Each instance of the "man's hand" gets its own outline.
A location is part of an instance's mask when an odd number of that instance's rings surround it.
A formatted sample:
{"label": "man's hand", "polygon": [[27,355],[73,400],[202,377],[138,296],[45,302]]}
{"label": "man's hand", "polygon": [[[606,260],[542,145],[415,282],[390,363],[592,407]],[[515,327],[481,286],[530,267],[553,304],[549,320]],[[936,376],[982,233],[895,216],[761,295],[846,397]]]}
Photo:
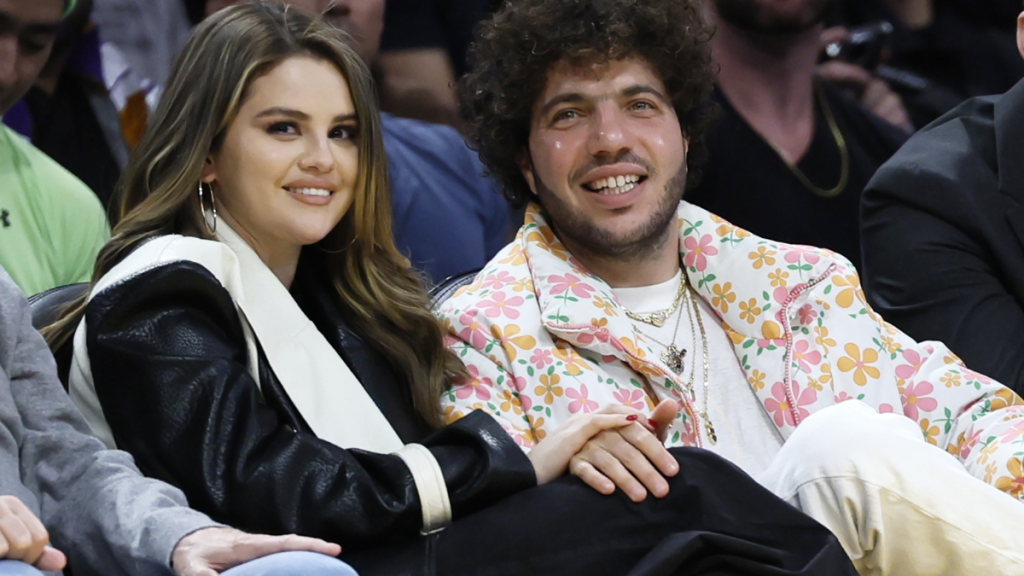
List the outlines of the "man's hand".
{"label": "man's hand", "polygon": [[9,496],[0,496],[0,558],[20,561],[44,571],[59,571],[65,567],[67,560],[63,553],[49,546],[49,534],[41,522],[17,497]]}
{"label": "man's hand", "polygon": [[207,528],[193,533],[182,539],[175,548],[172,555],[172,563],[175,573],[179,576],[216,576],[219,572],[261,557],[281,552],[296,551],[307,551],[325,554],[333,557],[341,553],[341,546],[318,539],[294,535],[276,536],[248,534],[231,528]]}
{"label": "man's hand", "polygon": [[[642,426],[635,422],[627,426],[602,431],[594,436],[570,461],[569,471],[603,494],[611,495],[617,486],[635,503],[645,499],[648,492],[659,498],[668,494],[669,486],[664,476],[673,477],[679,470],[678,463],[663,445],[663,440],[669,426],[680,410],[679,403],[666,399],[658,405],[646,426]],[[611,410],[630,410],[621,406],[609,406]]]}
{"label": "man's hand", "polygon": [[597,413],[589,414],[578,414],[572,417],[542,441],[537,443],[528,456],[535,469],[538,486],[547,483],[565,474],[569,466],[570,460],[595,436],[604,430],[613,429],[629,425],[640,419],[639,413],[607,413],[604,409]]}

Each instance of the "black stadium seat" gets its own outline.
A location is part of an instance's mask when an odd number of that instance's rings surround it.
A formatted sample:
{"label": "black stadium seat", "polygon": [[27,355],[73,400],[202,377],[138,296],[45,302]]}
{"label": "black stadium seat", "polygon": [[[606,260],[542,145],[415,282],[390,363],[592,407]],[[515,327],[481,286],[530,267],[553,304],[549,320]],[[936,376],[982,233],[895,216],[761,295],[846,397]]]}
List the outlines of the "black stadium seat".
{"label": "black stadium seat", "polygon": [[[33,326],[38,330],[56,321],[69,303],[87,293],[89,287],[89,283],[77,283],[54,288],[29,297]],[[57,350],[53,350],[57,365],[58,375],[64,388],[68,389],[68,379],[73,349],[72,339],[70,338]]]}
{"label": "black stadium seat", "polygon": [[446,301],[453,296],[458,289],[471,283],[480,270],[476,269],[449,277],[434,287],[430,291],[430,308],[435,311]]}

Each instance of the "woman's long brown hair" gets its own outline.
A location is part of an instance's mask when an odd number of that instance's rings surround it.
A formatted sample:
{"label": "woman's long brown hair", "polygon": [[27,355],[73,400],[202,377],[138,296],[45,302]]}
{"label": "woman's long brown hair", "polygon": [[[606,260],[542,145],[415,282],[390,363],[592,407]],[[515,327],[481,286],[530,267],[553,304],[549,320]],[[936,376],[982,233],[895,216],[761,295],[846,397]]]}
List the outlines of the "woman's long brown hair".
{"label": "woman's long brown hair", "polygon": [[[321,241],[329,274],[354,328],[370,340],[409,381],[415,406],[430,425],[442,426],[438,403],[451,378],[466,374],[460,361],[443,346],[444,329],[428,307],[428,298],[421,280],[395,246],[392,234],[388,176],[375,90],[369,70],[347,43],[347,36],[315,15],[275,3],[250,1],[224,9],[200,23],[179,54],[159,106],[119,183],[119,218],[112,237],[99,254],[92,279],[93,285],[144,241],[164,234],[185,234],[210,239],[203,223],[197,189],[204,160],[218,148],[227,128],[235,118],[252,82],[289,57],[310,56],[333,63],[347,80],[359,122],[359,171],[354,204],[336,228]],[[71,304],[61,319],[42,331],[53,350],[67,341],[83,318],[87,302],[85,297]]]}

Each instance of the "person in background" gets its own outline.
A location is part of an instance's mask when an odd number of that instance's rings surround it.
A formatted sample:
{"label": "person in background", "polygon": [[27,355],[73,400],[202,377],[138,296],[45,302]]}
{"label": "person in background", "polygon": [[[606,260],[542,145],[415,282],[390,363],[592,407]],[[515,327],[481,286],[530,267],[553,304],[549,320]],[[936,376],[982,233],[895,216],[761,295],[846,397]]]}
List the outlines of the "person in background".
{"label": "person in background", "polygon": [[190,33],[191,27],[182,0],[96,0],[92,17],[104,39],[116,46],[125,59],[128,67],[157,85],[165,84],[172,60]]}
{"label": "person in background", "polygon": [[[686,199],[751,232],[783,242],[819,246],[838,252],[858,266],[860,259],[858,214],[861,190],[873,173],[905,141],[905,134],[816,75],[825,15],[836,0],[799,0],[783,4],[767,0],[704,0],[716,30],[711,56],[719,69],[714,97],[723,112],[707,134],[708,161],[701,180],[693,183]],[[878,80],[869,78],[863,92],[874,108],[899,124],[907,121],[899,99]]]}
{"label": "person in background", "polygon": [[[35,294],[57,286],[89,280],[97,253],[109,236],[109,229],[103,207],[96,195],[74,175],[6,126],[0,126],[0,262],[26,294]],[[0,45],[0,113],[7,112],[33,86],[47,62],[66,7],[65,0],[0,0]]]}
{"label": "person in background", "polygon": [[[1021,170],[1024,147],[1024,82],[1020,82],[1004,94],[970,99],[915,135],[874,177],[865,191],[862,216],[865,288],[874,307],[914,338],[942,340],[974,367],[1024,393],[1024,174]],[[1024,55],[1024,18],[1017,18],[1019,57]]]}
{"label": "person in background", "polygon": [[[424,273],[428,283],[438,283],[451,276],[480,268],[504,245],[514,224],[514,214],[503,200],[493,181],[485,175],[476,153],[469,149],[461,135],[451,127],[383,114],[381,118],[390,173],[393,228],[397,245],[417,269]],[[280,0],[323,15],[326,21],[348,33],[357,52],[370,67],[377,63],[384,18],[385,0]],[[207,0],[205,9],[208,15],[238,0]]]}
{"label": "person in background", "polygon": [[497,8],[499,0],[389,0],[387,4],[381,54],[377,61],[380,77],[383,109],[396,115],[452,125],[459,128],[462,124],[455,91],[455,80],[467,72],[467,55],[475,26]]}
{"label": "person in background", "polygon": [[[1002,93],[1010,89],[1024,74],[1024,64],[1017,54],[1011,16],[1002,19],[996,24],[987,12],[998,12],[998,1],[979,2],[964,0],[848,0],[840,3],[836,21],[849,29],[885,21],[894,27],[886,43],[887,56],[877,72],[884,75],[895,92],[900,95],[916,128],[921,128],[970,97]],[[1021,9],[1021,2],[1008,0],[1015,10],[1013,17]]]}
{"label": "person in background", "polygon": [[[711,33],[686,0],[520,0],[508,3],[481,27],[473,72],[465,79],[466,108],[474,112],[472,137],[486,163],[517,198],[531,202],[524,228],[468,285],[439,307],[451,348],[469,370],[441,398],[450,422],[486,411],[529,453],[544,447],[553,431],[583,416],[626,406],[654,418],[666,404],[682,407],[669,426],[665,445],[697,447],[728,459],[765,486],[833,531],[862,575],[1023,574],[1020,538],[1024,524],[1024,398],[965,366],[940,343],[915,341],[884,321],[868,307],[850,261],[830,251],[765,240],[683,200],[687,179],[699,165],[701,140],[712,110]],[[610,495],[617,485],[637,501],[665,492],[667,478],[650,464],[659,458],[610,439],[574,456],[570,469]],[[738,156],[734,170],[757,170]]]}

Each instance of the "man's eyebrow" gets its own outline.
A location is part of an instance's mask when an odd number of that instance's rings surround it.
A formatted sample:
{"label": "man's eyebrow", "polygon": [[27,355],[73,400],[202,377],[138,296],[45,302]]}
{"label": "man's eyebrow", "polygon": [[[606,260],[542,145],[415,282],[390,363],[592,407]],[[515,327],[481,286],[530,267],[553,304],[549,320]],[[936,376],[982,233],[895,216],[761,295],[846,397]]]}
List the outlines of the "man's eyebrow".
{"label": "man's eyebrow", "polygon": [[561,104],[568,103],[574,103],[586,101],[587,99],[583,94],[577,93],[565,93],[554,97],[545,103],[540,110],[540,116],[544,116],[553,108]]}
{"label": "man's eyebrow", "polygon": [[11,33],[35,35],[56,35],[59,27],[59,22],[31,23],[25,24],[13,18],[8,14],[0,12],[0,33]]}
{"label": "man's eyebrow", "polygon": [[669,104],[669,99],[662,92],[653,87],[646,85],[634,85],[622,91],[622,96],[627,97],[636,96],[642,94],[650,94],[661,100],[664,103]]}

